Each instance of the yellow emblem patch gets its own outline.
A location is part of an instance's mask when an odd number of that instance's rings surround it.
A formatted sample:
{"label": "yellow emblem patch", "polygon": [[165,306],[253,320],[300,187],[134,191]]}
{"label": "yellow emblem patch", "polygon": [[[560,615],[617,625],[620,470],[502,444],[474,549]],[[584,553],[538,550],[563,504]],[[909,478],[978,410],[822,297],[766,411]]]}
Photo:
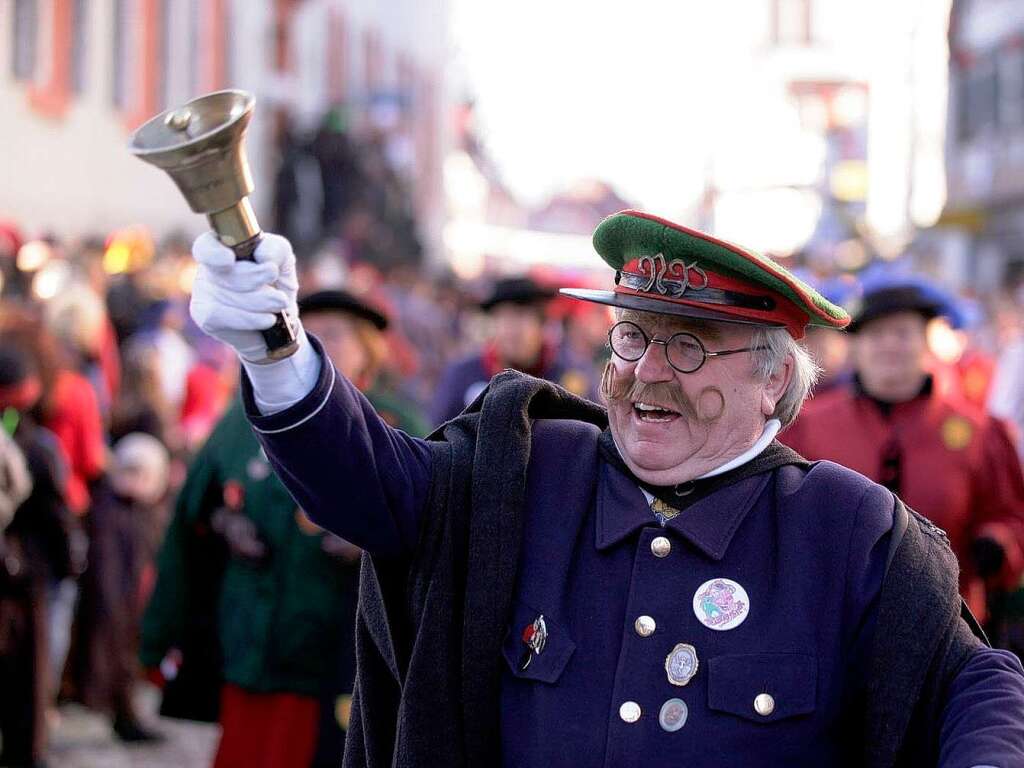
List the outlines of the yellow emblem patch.
{"label": "yellow emblem patch", "polygon": [[943,441],[946,447],[951,450],[958,451],[965,449],[969,444],[973,436],[973,427],[967,419],[959,416],[951,416],[942,425],[942,435]]}

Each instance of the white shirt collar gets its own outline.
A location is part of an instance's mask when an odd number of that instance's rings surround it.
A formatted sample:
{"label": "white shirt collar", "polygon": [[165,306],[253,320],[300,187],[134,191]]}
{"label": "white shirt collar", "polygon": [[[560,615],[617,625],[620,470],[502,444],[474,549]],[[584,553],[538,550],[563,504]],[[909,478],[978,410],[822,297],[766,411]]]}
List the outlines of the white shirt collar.
{"label": "white shirt collar", "polygon": [[[705,479],[719,475],[747,463],[758,456],[774,439],[781,428],[781,422],[777,419],[770,419],[766,423],[761,436],[748,450],[718,467],[703,474],[696,479]],[[649,504],[655,497],[644,489],[640,488]]]}

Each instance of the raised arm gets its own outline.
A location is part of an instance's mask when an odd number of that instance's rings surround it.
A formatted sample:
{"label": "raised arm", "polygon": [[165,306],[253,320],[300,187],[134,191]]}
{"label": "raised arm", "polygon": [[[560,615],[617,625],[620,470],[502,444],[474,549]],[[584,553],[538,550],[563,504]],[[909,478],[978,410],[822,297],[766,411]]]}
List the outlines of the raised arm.
{"label": "raised arm", "polygon": [[[407,552],[415,546],[430,484],[430,449],[427,443],[386,425],[359,391],[336,371],[315,339],[306,335],[297,321],[295,261],[291,246],[284,238],[267,234],[255,252],[255,262],[235,262],[234,254],[211,235],[203,235],[193,245],[193,254],[199,263],[191,305],[192,316],[204,331],[234,347],[246,371],[242,384],[247,414],[274,468],[299,505],[314,522],[370,552],[391,556]],[[259,329],[271,327],[278,311],[288,312],[297,323],[299,346],[294,354],[282,360],[270,361]]]}

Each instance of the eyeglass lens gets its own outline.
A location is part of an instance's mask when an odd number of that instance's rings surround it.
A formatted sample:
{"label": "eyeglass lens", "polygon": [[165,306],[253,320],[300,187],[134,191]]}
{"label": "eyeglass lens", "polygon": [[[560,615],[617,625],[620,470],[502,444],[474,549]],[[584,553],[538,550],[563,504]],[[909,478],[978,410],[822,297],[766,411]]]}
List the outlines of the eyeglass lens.
{"label": "eyeglass lens", "polygon": [[[684,373],[694,371],[701,367],[705,358],[705,350],[698,338],[688,333],[676,333],[665,342],[667,359],[672,367]],[[628,321],[622,321],[612,327],[609,337],[612,351],[622,359],[632,362],[640,360],[646,351],[649,344],[649,336],[637,325]]]}

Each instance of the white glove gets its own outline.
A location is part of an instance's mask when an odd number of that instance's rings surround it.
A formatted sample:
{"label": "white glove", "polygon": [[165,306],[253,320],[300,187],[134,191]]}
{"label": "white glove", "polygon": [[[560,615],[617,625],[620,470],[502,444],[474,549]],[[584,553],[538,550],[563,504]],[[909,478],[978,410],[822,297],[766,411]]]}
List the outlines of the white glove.
{"label": "white glove", "polygon": [[198,236],[193,245],[192,253],[199,266],[193,285],[190,312],[197,325],[207,334],[233,347],[244,362],[257,363],[267,361],[268,349],[260,331],[274,326],[276,313],[284,311],[293,319],[297,335],[301,333],[296,302],[298,284],[293,250],[288,240],[278,235],[265,234],[254,253],[255,261],[237,261],[233,251],[221,243],[211,231]]}

